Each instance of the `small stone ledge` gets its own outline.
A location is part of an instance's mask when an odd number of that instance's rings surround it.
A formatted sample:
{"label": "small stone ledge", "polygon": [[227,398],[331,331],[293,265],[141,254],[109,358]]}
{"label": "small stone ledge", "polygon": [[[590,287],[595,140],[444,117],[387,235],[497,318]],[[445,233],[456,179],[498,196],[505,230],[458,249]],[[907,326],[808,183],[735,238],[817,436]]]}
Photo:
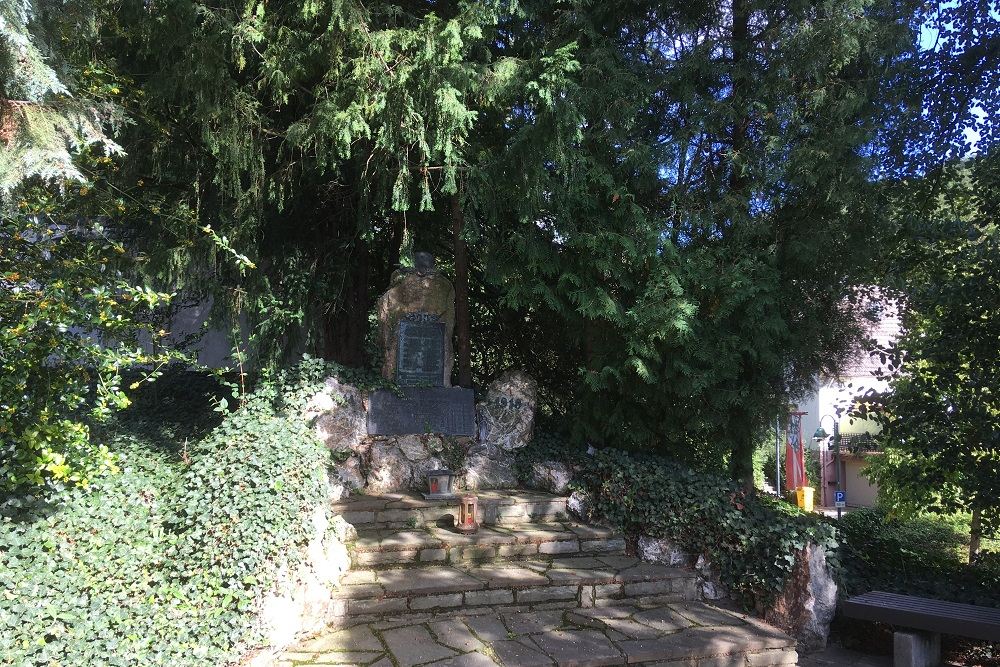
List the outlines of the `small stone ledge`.
{"label": "small stone ledge", "polygon": [[352,561],[356,567],[386,567],[438,562],[457,564],[468,562],[552,557],[582,553],[590,555],[623,555],[626,547],[625,540],[609,529],[567,524],[523,524],[509,527],[484,527],[474,534],[465,535],[439,528],[409,529],[361,529],[351,547]]}
{"label": "small stone ledge", "polygon": [[[370,502],[345,503],[339,502],[334,504],[333,509],[344,516],[346,520],[360,529],[396,529],[426,527],[434,527],[453,520],[457,510],[454,502],[438,501],[426,507],[392,508],[379,507]],[[552,499],[529,502],[494,503],[480,496],[478,518],[480,525],[516,526],[531,523],[555,523],[566,521],[568,517],[565,499]]]}

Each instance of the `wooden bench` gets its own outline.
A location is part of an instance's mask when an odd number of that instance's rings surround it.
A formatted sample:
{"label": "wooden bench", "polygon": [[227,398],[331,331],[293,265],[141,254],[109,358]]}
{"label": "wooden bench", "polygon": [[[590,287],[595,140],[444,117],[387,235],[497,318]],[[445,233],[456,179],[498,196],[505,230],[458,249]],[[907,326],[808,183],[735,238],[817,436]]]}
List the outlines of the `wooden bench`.
{"label": "wooden bench", "polygon": [[875,591],[851,598],[843,603],[842,612],[847,617],[880,622],[904,628],[894,633],[894,667],[937,667],[940,663],[940,634],[946,634],[990,641],[1000,641],[1000,609],[975,606],[905,595]]}

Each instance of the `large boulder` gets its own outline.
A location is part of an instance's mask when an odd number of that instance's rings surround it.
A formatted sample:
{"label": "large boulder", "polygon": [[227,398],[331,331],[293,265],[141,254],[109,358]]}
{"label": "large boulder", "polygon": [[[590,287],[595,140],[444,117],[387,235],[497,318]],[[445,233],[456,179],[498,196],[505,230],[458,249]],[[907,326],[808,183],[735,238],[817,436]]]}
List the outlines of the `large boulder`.
{"label": "large boulder", "polygon": [[489,456],[502,456],[507,453],[525,446],[532,440],[537,398],[537,382],[524,371],[510,370],[501,374],[488,386],[482,401],[476,405],[480,444]]}
{"label": "large boulder", "polygon": [[577,519],[589,523],[596,521],[596,512],[592,498],[588,492],[578,490],[572,492],[567,499],[567,509],[571,516]]}
{"label": "large boulder", "polygon": [[540,461],[532,464],[529,475],[528,483],[530,487],[559,495],[565,494],[569,489],[569,485],[573,477],[573,471],[567,464],[557,461]]}
{"label": "large boulder", "polygon": [[695,567],[700,576],[699,580],[702,597],[706,600],[713,601],[729,598],[729,593],[728,589],[722,582],[719,573],[713,566],[710,560],[704,555],[699,555],[696,562]]}
{"label": "large boulder", "polygon": [[464,467],[463,487],[468,490],[514,488],[518,484],[517,476],[510,457],[498,458],[487,454],[484,448],[476,447],[467,457]]}
{"label": "large boulder", "polygon": [[358,451],[367,439],[366,407],[363,392],[352,385],[342,382],[337,377],[330,377],[325,380],[323,389],[308,401],[304,417],[311,422],[317,437],[335,452]]}
{"label": "large boulder", "polygon": [[647,535],[640,535],[637,541],[637,555],[644,561],[666,565],[672,567],[691,567],[697,560],[695,556],[685,551],[677,544],[669,539],[652,537]]}
{"label": "large boulder", "polygon": [[796,563],[782,593],[765,612],[764,617],[766,621],[784,630],[798,639],[800,646],[807,650],[818,650],[825,647],[829,634],[829,628],[836,611],[837,587],[827,562],[825,547],[810,544],[796,554]]}
{"label": "large boulder", "polygon": [[379,440],[372,443],[367,469],[367,481],[366,492],[372,494],[380,494],[409,488],[411,478],[413,474],[412,465],[400,452],[393,441],[385,440]]}
{"label": "large boulder", "polygon": [[451,386],[450,381],[454,360],[453,344],[452,340],[455,320],[455,291],[451,282],[431,268],[422,270],[396,271],[393,275],[390,288],[380,298],[377,305],[380,341],[383,352],[382,375],[387,379],[395,381],[399,341],[399,322],[409,315],[416,314],[432,316],[444,323],[444,366],[441,386]]}
{"label": "large boulder", "polygon": [[330,500],[335,501],[340,500],[364,489],[366,484],[362,462],[367,448],[356,453],[353,453],[329,468]]}
{"label": "large boulder", "polygon": [[513,452],[529,443],[532,438],[537,397],[537,383],[524,371],[512,370],[501,374],[488,387],[476,409],[479,436],[477,442],[470,448],[465,464],[464,486],[468,489],[486,489],[509,488],[517,486],[518,480],[513,464],[514,459]]}

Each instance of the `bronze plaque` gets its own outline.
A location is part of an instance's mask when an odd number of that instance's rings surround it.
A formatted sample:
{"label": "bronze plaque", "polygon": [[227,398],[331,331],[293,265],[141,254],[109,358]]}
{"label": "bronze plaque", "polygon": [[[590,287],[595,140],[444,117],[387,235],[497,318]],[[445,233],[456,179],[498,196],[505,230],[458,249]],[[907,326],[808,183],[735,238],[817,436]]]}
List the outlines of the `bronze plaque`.
{"label": "bronze plaque", "polygon": [[370,405],[367,417],[367,430],[370,435],[438,434],[462,436],[474,436],[476,432],[474,398],[474,390],[462,388],[420,388],[413,387],[404,389],[402,397],[391,391],[381,390],[373,392],[370,397]]}
{"label": "bronze plaque", "polygon": [[408,316],[399,322],[396,378],[398,385],[407,386],[443,387],[444,381],[445,326],[436,316],[417,313]]}

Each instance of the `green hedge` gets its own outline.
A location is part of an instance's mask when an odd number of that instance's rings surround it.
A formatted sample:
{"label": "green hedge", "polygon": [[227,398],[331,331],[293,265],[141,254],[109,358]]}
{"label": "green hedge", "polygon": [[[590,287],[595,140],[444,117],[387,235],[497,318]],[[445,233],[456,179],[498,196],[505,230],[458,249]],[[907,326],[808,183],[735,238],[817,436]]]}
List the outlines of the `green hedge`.
{"label": "green hedge", "polygon": [[858,509],[845,514],[839,524],[843,539],[841,558],[842,564],[842,595],[848,596],[875,590],[880,590],[973,604],[1000,607],[1000,552],[984,552],[976,563],[970,565],[962,560],[967,538],[952,521],[930,516],[911,518],[893,518],[881,509]]}
{"label": "green hedge", "polygon": [[211,411],[184,398],[194,393],[182,387],[159,387],[159,397],[145,404],[160,411],[150,419],[125,415],[113,443],[121,473],[97,479],[90,489],[77,489],[44,504],[24,498],[7,500],[0,523],[0,655],[15,665],[219,665],[258,641],[252,622],[255,604],[270,585],[280,563],[294,564],[302,555],[309,528],[309,511],[325,499],[327,451],[301,420],[294,417],[325,376],[341,370],[308,359],[297,368],[261,382],[242,408],[229,413],[200,441],[190,431],[191,423],[212,423]]}
{"label": "green hedge", "polygon": [[669,538],[689,553],[706,554],[735,599],[749,608],[768,604],[780,593],[795,563],[795,553],[811,542],[827,547],[831,566],[836,567],[836,531],[831,523],[815,515],[802,512],[787,503],[756,494],[746,494],[730,481],[721,477],[696,471],[661,457],[604,449],[591,456],[553,436],[542,433],[519,457],[517,468],[523,476],[534,461],[548,459],[561,460],[577,467],[578,473],[574,485],[591,493],[597,513],[628,534]]}

